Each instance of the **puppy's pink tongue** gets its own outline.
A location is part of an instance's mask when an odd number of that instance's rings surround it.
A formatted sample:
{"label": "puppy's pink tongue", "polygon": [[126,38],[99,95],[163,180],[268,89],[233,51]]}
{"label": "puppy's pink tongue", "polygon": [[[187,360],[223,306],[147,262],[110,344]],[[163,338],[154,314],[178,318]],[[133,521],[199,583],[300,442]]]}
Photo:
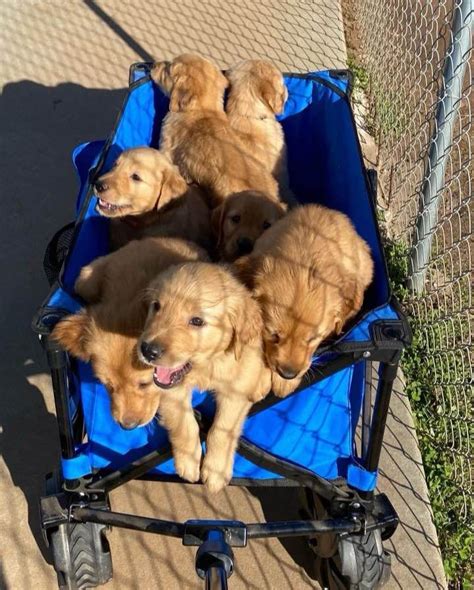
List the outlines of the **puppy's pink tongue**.
{"label": "puppy's pink tongue", "polygon": [[166,367],[160,366],[155,366],[154,375],[156,380],[161,383],[168,386],[171,382],[171,378],[172,374],[177,370]]}

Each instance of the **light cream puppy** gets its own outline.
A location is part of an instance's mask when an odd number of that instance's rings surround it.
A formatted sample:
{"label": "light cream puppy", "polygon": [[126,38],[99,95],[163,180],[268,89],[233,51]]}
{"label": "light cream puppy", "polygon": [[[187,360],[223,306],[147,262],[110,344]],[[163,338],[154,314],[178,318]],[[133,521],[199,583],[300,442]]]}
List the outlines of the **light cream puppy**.
{"label": "light cream puppy", "polygon": [[96,208],[101,215],[111,218],[110,236],[112,249],[119,248],[131,240],[152,236],[177,237],[192,241],[206,248],[210,248],[211,240],[210,213],[204,192],[195,185],[188,185],[177,169],[165,155],[153,148],[143,147],[125,150],[117,159],[112,169],[98,178],[93,186],[98,200]]}

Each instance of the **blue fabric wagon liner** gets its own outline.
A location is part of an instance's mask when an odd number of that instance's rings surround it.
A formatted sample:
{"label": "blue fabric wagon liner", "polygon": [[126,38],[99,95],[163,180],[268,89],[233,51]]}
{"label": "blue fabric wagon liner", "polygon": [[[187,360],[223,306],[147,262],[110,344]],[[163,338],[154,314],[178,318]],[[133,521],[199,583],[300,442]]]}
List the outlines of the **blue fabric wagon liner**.
{"label": "blue fabric wagon liner", "polygon": [[[342,481],[358,491],[372,491],[377,484],[377,469],[369,470],[356,449],[355,434],[364,401],[367,359],[379,360],[374,352],[390,349],[390,338],[383,337],[387,327],[396,326],[399,331],[391,340],[395,352],[401,348],[405,326],[404,319],[391,296],[375,213],[373,192],[364,167],[349,99],[350,75],[340,71],[323,71],[303,75],[291,74],[285,76],[289,97],[281,118],[288,148],[288,162],[291,188],[301,203],[317,202],[346,213],[352,220],[358,232],[370,245],[375,264],[374,280],[366,295],[363,310],[341,338],[315,355],[312,370],[313,376],[328,374],[325,378],[303,385],[298,392],[283,400],[266,399],[246,421],[241,441],[263,451],[264,456],[276,458],[288,467],[330,480]],[[100,172],[107,170],[124,149],[146,145],[158,147],[161,122],[168,109],[168,100],[149,77],[146,64],[132,68],[130,89],[113,132],[107,141],[95,141],[78,146],[72,155],[80,183],[75,231],[61,275],[35,319],[35,328],[44,335],[58,319],[81,308],[81,302],[74,294],[73,285],[82,267],[108,251],[108,221],[95,211],[96,199],[92,193],[90,181]],[[69,400],[71,415],[81,409],[87,435],[86,442],[76,442],[72,457],[63,457],[61,463],[63,476],[70,480],[90,475],[99,469],[118,470],[132,461],[167,445],[167,435],[155,420],[145,427],[129,431],[122,430],[111,416],[109,398],[104,387],[95,377],[89,364],[70,359],[68,371]],[[235,460],[234,478],[257,484],[284,478],[287,470],[268,469],[265,462],[252,460],[238,452]],[[211,420],[214,409],[212,395],[196,391],[192,400],[196,410],[204,419]],[[168,477],[175,475],[172,458],[150,469],[149,475]],[[342,357],[353,360],[332,374],[326,367],[336,367]]]}

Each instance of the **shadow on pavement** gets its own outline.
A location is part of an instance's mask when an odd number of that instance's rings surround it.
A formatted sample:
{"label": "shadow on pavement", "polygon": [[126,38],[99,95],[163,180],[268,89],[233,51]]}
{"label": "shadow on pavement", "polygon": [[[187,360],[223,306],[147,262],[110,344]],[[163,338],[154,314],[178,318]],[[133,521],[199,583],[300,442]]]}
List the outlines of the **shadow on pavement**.
{"label": "shadow on pavement", "polygon": [[[2,288],[2,324],[4,343],[0,363],[2,390],[0,398],[0,450],[14,484],[22,490],[28,505],[28,523],[39,547],[43,550],[37,507],[38,497],[42,490],[44,475],[58,465],[58,444],[56,424],[51,398],[44,394],[49,392],[49,378],[40,346],[30,327],[31,318],[49,289],[43,274],[42,259],[47,242],[54,232],[73,217],[77,185],[70,157],[73,147],[84,140],[103,137],[109,133],[124,95],[124,90],[95,90],[67,83],[54,87],[49,87],[29,81],[6,84],[0,98],[0,171],[2,182],[0,271],[4,281]],[[13,503],[8,509],[12,520],[5,526],[22,527],[22,507]]]}
{"label": "shadow on pavement", "polygon": [[[303,488],[291,487],[277,487],[275,488],[256,487],[248,489],[260,502],[265,519],[268,522],[274,521],[295,520],[300,520],[307,517],[301,514],[301,510],[303,506],[302,495]],[[279,540],[283,547],[294,562],[304,569],[309,578],[315,579],[315,559],[314,554],[308,544],[308,537],[296,537],[292,538],[280,538]]]}

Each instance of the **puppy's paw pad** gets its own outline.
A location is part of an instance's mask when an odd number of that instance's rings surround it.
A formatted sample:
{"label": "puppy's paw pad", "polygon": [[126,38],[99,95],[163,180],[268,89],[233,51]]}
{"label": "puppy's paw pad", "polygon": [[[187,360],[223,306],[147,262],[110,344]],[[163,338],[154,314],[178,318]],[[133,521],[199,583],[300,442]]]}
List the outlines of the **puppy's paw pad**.
{"label": "puppy's paw pad", "polygon": [[176,472],[181,478],[194,483],[199,480],[200,472],[200,460],[195,457],[189,455],[183,454],[177,454],[174,458],[175,468]]}
{"label": "puppy's paw pad", "polygon": [[217,493],[226,487],[226,486],[230,481],[233,473],[227,474],[218,471],[211,466],[204,464],[201,470],[201,480],[205,485],[208,491],[213,494]]}

